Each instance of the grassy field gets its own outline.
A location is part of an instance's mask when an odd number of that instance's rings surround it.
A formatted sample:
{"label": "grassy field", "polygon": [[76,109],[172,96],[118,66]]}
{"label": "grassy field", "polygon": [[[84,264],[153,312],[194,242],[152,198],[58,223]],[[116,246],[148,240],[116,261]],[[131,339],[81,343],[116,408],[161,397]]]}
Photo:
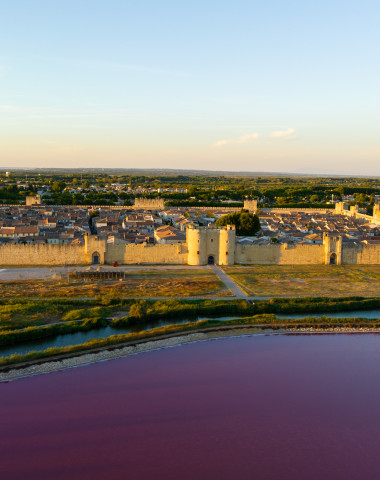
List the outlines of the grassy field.
{"label": "grassy field", "polygon": [[299,266],[257,265],[255,266],[231,266],[223,268],[249,295],[279,297],[324,296],[380,296],[380,265],[368,266],[353,266],[305,265]]}
{"label": "grassy field", "polygon": [[71,300],[45,300],[35,301],[19,300],[15,299],[8,302],[5,299],[0,306],[0,332],[12,329],[16,329],[65,322],[76,320],[113,317],[117,317],[122,314],[126,315],[129,309],[129,304],[131,301],[126,300],[114,301],[108,305],[101,304],[103,302]]}
{"label": "grassy field", "polygon": [[185,300],[170,298],[160,300],[120,299],[104,296],[92,300],[48,298],[28,300],[20,298],[0,300],[0,336],[5,332],[13,331],[26,328],[34,328],[42,326],[48,326],[79,321],[79,323],[89,323],[89,327],[98,328],[90,323],[102,320],[115,327],[122,327],[126,325],[142,326],[147,322],[151,322],[163,318],[181,319],[185,316],[195,316],[199,314],[216,315],[254,313],[255,306],[239,299],[222,299],[214,298],[199,300]]}
{"label": "grassy field", "polygon": [[0,297],[4,298],[17,297],[93,297],[97,295],[112,295],[126,297],[160,297],[203,296],[232,296],[232,294],[212,271],[199,269],[154,270],[148,269],[129,273],[124,281],[114,280],[97,280],[93,281],[81,280],[68,281],[64,279],[30,280],[21,280],[9,281],[0,283]]}
{"label": "grassy field", "polygon": [[135,327],[143,328],[145,324],[171,318],[175,322],[179,319],[201,316],[214,316],[301,313],[307,314],[359,310],[372,310],[380,308],[380,297],[359,297],[279,298],[248,303],[243,299],[229,298],[222,299],[215,297],[207,299],[187,300],[169,297],[161,300],[126,299],[114,298],[104,296],[93,300],[48,298],[28,300],[20,298],[0,300],[0,337],[3,333],[26,328],[37,328],[43,326],[52,326],[64,323],[78,325],[77,320],[91,328],[104,327],[103,320],[114,328]]}

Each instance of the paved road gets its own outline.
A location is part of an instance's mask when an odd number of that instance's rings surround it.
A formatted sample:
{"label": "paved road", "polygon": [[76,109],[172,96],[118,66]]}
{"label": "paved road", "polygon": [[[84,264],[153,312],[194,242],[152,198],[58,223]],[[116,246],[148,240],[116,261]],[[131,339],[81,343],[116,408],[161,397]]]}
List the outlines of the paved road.
{"label": "paved road", "polygon": [[222,270],[219,266],[215,265],[210,265],[209,267],[219,278],[225,285],[226,287],[230,289],[235,296],[235,297],[240,298],[249,299],[249,297],[236,283],[233,279]]}

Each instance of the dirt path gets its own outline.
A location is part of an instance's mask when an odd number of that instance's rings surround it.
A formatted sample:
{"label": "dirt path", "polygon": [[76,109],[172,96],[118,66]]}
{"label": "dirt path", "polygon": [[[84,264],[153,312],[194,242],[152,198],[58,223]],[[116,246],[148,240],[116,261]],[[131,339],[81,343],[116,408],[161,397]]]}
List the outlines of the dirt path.
{"label": "dirt path", "polygon": [[359,272],[353,271],[354,270],[349,270],[340,265],[339,267],[346,272],[354,275],[362,279],[367,280],[376,281],[376,278],[372,277],[369,277],[364,275]]}
{"label": "dirt path", "polygon": [[209,267],[219,278],[225,285],[235,296],[237,298],[249,299],[250,298],[231,277],[222,270],[219,266],[215,265],[210,265]]}

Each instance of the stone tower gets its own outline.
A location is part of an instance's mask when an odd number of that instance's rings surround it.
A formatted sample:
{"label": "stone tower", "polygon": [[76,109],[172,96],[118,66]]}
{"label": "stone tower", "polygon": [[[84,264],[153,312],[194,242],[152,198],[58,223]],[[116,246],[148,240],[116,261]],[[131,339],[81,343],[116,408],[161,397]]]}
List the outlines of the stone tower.
{"label": "stone tower", "polygon": [[41,195],[38,194],[34,195],[26,196],[26,206],[39,205],[41,204]]}
{"label": "stone tower", "polygon": [[244,209],[248,210],[251,213],[255,214],[257,211],[257,199],[248,199],[244,201]]}
{"label": "stone tower", "polygon": [[373,216],[374,220],[379,220],[380,222],[380,206],[379,204],[375,204],[373,208]]}
{"label": "stone tower", "polygon": [[135,198],[134,209],[149,210],[163,210],[165,209],[164,200],[160,198],[148,199],[150,198]]}
{"label": "stone tower", "polygon": [[235,251],[236,233],[235,226],[231,225],[223,227],[196,227],[191,225],[187,229],[186,234],[188,253],[188,265],[205,265],[209,264],[226,265],[234,264]]}
{"label": "stone tower", "polygon": [[219,265],[230,265],[234,264],[235,260],[235,252],[236,234],[235,225],[229,225],[219,230]]}
{"label": "stone tower", "polygon": [[342,239],[341,235],[326,233],[326,231],[323,235],[324,255],[324,263],[328,265],[342,265]]}
{"label": "stone tower", "polygon": [[347,211],[347,212],[349,211],[349,207],[347,203],[343,202],[337,202],[335,205],[335,213],[338,214],[342,214]]}
{"label": "stone tower", "polygon": [[106,238],[101,238],[96,235],[91,235],[87,232],[84,236],[85,244],[85,249],[86,259],[88,264],[105,264],[105,258],[107,246]]}
{"label": "stone tower", "polygon": [[355,216],[359,213],[359,206],[357,205],[353,205],[351,206],[350,207],[350,215]]}

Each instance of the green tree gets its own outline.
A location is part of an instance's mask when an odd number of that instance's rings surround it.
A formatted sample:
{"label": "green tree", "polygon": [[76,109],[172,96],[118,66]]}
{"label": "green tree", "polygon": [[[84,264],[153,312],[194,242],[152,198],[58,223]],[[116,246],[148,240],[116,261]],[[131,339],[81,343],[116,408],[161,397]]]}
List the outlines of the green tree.
{"label": "green tree", "polygon": [[55,181],[52,186],[52,191],[55,193],[61,193],[64,189],[66,186],[66,184],[62,181]]}
{"label": "green tree", "polygon": [[240,217],[238,229],[238,235],[254,235],[259,231],[261,227],[260,224],[259,217],[248,212],[241,212]]}
{"label": "green tree", "polygon": [[261,228],[260,224],[259,217],[250,213],[246,210],[242,209],[240,213],[233,213],[225,215],[221,217],[216,221],[215,225],[218,226],[235,225],[237,235],[252,236],[256,234]]}
{"label": "green tree", "polygon": [[131,305],[129,312],[129,315],[132,317],[139,318],[143,318],[147,313],[148,305],[145,301],[141,301],[135,303]]}
{"label": "green tree", "polygon": [[369,202],[369,197],[363,193],[354,193],[354,198],[356,203],[361,204],[365,204],[368,200]]}

